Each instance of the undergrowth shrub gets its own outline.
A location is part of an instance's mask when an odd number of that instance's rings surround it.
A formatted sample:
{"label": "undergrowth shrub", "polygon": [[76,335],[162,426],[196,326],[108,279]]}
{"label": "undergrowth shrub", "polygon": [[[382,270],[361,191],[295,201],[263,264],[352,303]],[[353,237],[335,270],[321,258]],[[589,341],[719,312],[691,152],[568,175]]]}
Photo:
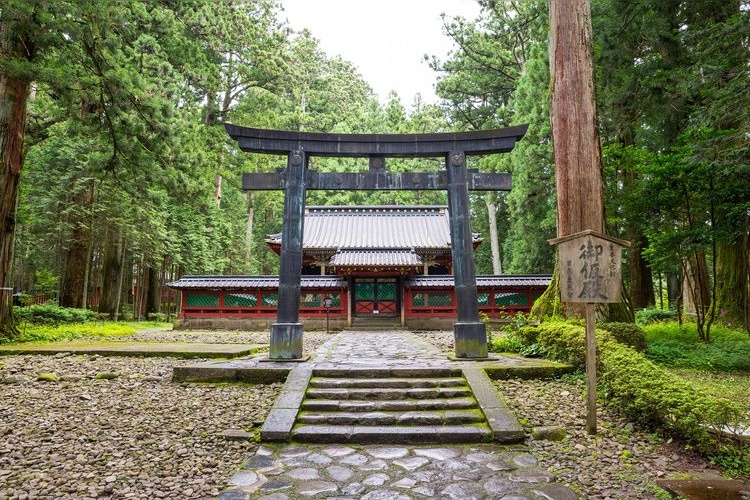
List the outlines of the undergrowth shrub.
{"label": "undergrowth shrub", "polygon": [[698,445],[701,450],[708,453],[715,452],[717,444],[710,434],[710,430],[718,430],[729,424],[740,422],[743,409],[726,399],[714,397],[696,390],[689,383],[678,378],[631,349],[618,343],[607,342],[602,345],[600,356],[601,376],[599,380],[599,387],[609,404],[617,408],[632,421],[651,429],[657,429],[667,435],[677,437]]}
{"label": "undergrowth shrub", "polygon": [[[645,355],[618,341],[614,334],[603,328],[597,328],[599,387],[602,395],[608,403],[633,421],[649,429],[658,431],[667,436],[680,438],[708,456],[713,455],[717,463],[737,456],[746,458],[749,451],[741,443],[718,437],[713,432],[728,427],[738,428],[742,426],[742,419],[746,418],[741,407],[724,398],[715,397],[697,390],[691,385],[647,359]],[[552,321],[536,326],[524,327],[518,338],[540,346],[546,357],[582,368],[585,364],[585,327],[568,322]],[[626,329],[615,327],[619,332],[616,336],[622,336]],[[750,470],[741,469],[733,472],[748,474]]]}
{"label": "undergrowth shrub", "polygon": [[647,308],[635,312],[635,320],[638,325],[646,325],[654,323],[669,321],[675,321],[677,317],[675,309],[665,309]]}
{"label": "undergrowth shrub", "polygon": [[80,323],[95,320],[97,316],[95,312],[90,310],[61,307],[57,305],[49,304],[43,304],[24,307],[14,307],[13,312],[15,319],[20,322],[24,322],[37,325],[54,325]]}
{"label": "undergrowth shrub", "polygon": [[519,353],[529,357],[538,357],[543,354],[535,343],[523,338],[522,330],[533,321],[529,316],[522,313],[518,313],[508,318],[510,321],[502,326],[499,334],[492,333],[488,339],[488,350],[491,352],[510,352]]}
{"label": "undergrowth shrub", "polygon": [[611,334],[616,341],[629,346],[640,352],[646,350],[646,338],[644,330],[639,326],[633,323],[617,322],[605,322],[597,325],[597,331],[601,330],[605,330]]}

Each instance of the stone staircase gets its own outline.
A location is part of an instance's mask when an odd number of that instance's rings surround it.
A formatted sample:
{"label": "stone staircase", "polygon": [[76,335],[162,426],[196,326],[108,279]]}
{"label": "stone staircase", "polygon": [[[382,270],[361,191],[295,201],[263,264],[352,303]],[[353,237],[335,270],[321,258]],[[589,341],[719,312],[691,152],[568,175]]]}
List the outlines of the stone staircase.
{"label": "stone staircase", "polygon": [[442,368],[432,369],[337,369],[315,370],[302,400],[290,438],[294,441],[312,443],[391,443],[408,444],[467,443],[497,441],[512,442],[524,438],[515,420],[506,430],[494,428],[486,416],[486,409],[481,408],[462,369]]}
{"label": "stone staircase", "polygon": [[365,317],[356,317],[352,318],[352,325],[348,329],[352,330],[367,331],[395,331],[404,329],[401,325],[399,317],[387,317],[367,316]]}

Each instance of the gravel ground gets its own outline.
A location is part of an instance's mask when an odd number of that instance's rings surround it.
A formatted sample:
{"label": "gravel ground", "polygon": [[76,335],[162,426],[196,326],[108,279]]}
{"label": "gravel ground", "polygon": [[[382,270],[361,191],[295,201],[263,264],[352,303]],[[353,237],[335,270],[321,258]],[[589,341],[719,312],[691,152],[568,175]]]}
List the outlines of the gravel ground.
{"label": "gravel ground", "polygon": [[[567,484],[591,498],[654,498],[654,480],[690,472],[716,474],[721,472],[702,457],[675,444],[668,444],[656,436],[634,429],[633,424],[621,418],[614,412],[602,407],[598,411],[598,434],[590,437],[585,428],[586,416],[585,379],[573,376],[555,380],[496,381],[495,385],[505,398],[527,431],[536,426],[558,425],[565,429],[568,438],[560,442],[529,440],[530,449],[540,460],[541,465],[554,473],[559,481]],[[453,331],[425,332],[413,332],[445,351],[453,351]]]}
{"label": "gravel ground", "polygon": [[[219,493],[228,478],[257,447],[256,443],[225,440],[220,434],[227,429],[248,429],[262,422],[280,389],[280,385],[179,385],[169,382],[173,365],[184,361],[171,358],[143,358],[103,357],[95,356],[9,356],[0,358],[0,378],[11,376],[29,377],[30,381],[0,386],[0,498],[128,498],[207,498]],[[36,381],[37,373],[53,373],[68,380],[53,382]],[[96,379],[97,374],[119,374],[114,380]]]}
{"label": "gravel ground", "polygon": [[[0,377],[26,377],[28,381],[0,386],[0,498],[207,498],[218,494],[231,476],[256,449],[256,443],[225,440],[221,435],[223,430],[258,428],[279,392],[280,385],[180,385],[169,383],[172,367],[184,361],[172,358],[139,358],[59,355],[55,356],[0,356]],[[718,472],[704,460],[674,445],[664,444],[608,411],[599,410],[600,433],[593,438],[585,432],[584,382],[580,378],[546,381],[501,381],[495,382],[525,427],[559,424],[567,431],[567,438],[562,442],[530,441],[531,450],[557,478],[593,498],[652,498],[652,480],[677,473],[700,471]],[[121,340],[267,343],[268,333],[230,332],[162,331],[132,335]],[[453,350],[453,332],[414,332],[443,350]],[[334,334],[306,332],[304,350],[310,353]],[[38,373],[56,373],[62,380],[51,382],[35,381]],[[95,378],[104,374],[118,374],[111,380]]]}
{"label": "gravel ground", "polygon": [[655,480],[689,472],[717,474],[721,472],[696,454],[685,450],[676,444],[670,445],[653,435],[634,429],[632,424],[605,408],[597,410],[598,432],[594,437],[586,432],[585,380],[581,377],[567,377],[559,380],[495,381],[496,385],[528,432],[535,426],[559,425],[566,431],[567,437],[561,442],[529,440],[530,451],[539,458],[541,465],[556,475],[558,481],[569,485],[591,499],[608,498],[653,498]]}
{"label": "gravel ground", "polygon": [[413,333],[417,336],[433,344],[441,351],[453,352],[454,348],[454,335],[453,331],[414,331]]}

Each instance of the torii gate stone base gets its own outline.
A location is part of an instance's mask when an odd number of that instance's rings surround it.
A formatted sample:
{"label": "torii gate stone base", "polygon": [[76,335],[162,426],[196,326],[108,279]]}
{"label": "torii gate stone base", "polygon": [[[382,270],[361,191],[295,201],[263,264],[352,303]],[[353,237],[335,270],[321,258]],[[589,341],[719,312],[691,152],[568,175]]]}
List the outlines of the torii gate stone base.
{"label": "torii gate stone base", "polygon": [[[452,258],[457,302],[457,321],[454,326],[456,358],[481,359],[488,357],[486,328],[479,318],[468,190],[486,191],[511,189],[510,174],[482,173],[466,168],[466,156],[510,152],[527,131],[527,125],[493,130],[455,133],[411,134],[330,134],[257,129],[225,123],[226,130],[244,152],[286,155],[288,159],[286,169],[273,173],[244,173],[243,190],[285,190],[282,236],[277,321],[271,328],[269,360],[293,360],[302,358],[303,327],[299,320],[299,313],[305,195],[307,190],[448,190]],[[369,171],[354,173],[326,173],[308,169],[310,156],[331,157],[369,157]],[[386,157],[444,157],[446,169],[438,172],[387,172],[385,164]]]}

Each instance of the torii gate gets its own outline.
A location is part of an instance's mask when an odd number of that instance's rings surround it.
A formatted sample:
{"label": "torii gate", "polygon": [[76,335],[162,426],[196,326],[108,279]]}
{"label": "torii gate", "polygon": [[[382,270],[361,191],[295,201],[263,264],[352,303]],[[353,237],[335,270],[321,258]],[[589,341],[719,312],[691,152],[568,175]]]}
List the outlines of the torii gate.
{"label": "torii gate", "polygon": [[[303,326],[299,321],[299,313],[305,196],[306,190],[448,190],[452,259],[457,302],[457,321],[454,326],[455,357],[469,359],[488,358],[486,328],[479,318],[468,191],[511,190],[511,174],[483,173],[466,167],[466,156],[510,152],[527,131],[527,125],[492,130],[452,133],[412,134],[338,134],[297,132],[250,128],[226,123],[225,128],[231,138],[237,141],[241,150],[248,152],[288,155],[287,167],[274,173],[243,173],[243,190],[284,190],[285,196],[282,235],[277,320],[271,327],[269,358],[273,360],[302,359]],[[328,173],[307,169],[310,156],[331,157],[369,157],[369,171],[353,173]],[[387,172],[385,164],[386,157],[445,157],[446,169],[436,173],[424,172]]]}

